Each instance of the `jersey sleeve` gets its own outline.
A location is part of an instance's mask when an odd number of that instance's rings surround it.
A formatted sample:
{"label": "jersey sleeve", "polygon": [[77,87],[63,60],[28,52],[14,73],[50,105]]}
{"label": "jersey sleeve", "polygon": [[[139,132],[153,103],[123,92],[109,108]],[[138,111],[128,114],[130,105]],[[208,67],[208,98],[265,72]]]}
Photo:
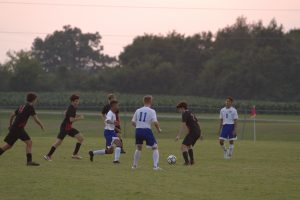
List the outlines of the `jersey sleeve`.
{"label": "jersey sleeve", "polygon": [[132,121],[132,122],[136,122],[137,120],[137,111],[136,111],[133,116]]}
{"label": "jersey sleeve", "polygon": [[106,116],[106,120],[104,121],[113,121],[113,113],[112,112],[108,112]]}
{"label": "jersey sleeve", "polygon": [[157,115],[155,110],[153,110],[152,115],[152,120],[150,121],[155,122],[159,121],[157,119]]}
{"label": "jersey sleeve", "polygon": [[183,113],[182,114],[182,122],[186,123],[187,121],[187,113],[185,112]]}
{"label": "jersey sleeve", "polygon": [[220,112],[219,119],[223,119],[222,110]]}
{"label": "jersey sleeve", "polygon": [[109,105],[105,105],[102,109],[102,112],[100,112],[104,115],[106,115],[109,111],[110,110]]}
{"label": "jersey sleeve", "polygon": [[235,120],[238,119],[238,114],[236,109],[234,112],[234,116],[233,117]]}
{"label": "jersey sleeve", "polygon": [[36,113],[34,107],[31,107],[29,111],[30,113],[29,112],[30,116],[32,116],[36,115]]}

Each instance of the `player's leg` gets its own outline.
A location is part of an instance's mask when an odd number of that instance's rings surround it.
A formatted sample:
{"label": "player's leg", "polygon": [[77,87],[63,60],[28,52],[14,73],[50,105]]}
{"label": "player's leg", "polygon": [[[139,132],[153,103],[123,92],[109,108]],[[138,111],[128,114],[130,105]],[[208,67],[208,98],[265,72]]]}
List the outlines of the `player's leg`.
{"label": "player's leg", "polygon": [[17,130],[13,128],[11,128],[9,132],[6,136],[4,140],[5,143],[4,144],[0,149],[0,156],[6,151],[10,149],[18,139],[18,137]]}
{"label": "player's leg", "polygon": [[57,137],[57,139],[53,145],[51,147],[47,155],[44,155],[44,159],[48,161],[52,161],[52,156],[56,150],[62,143],[64,138],[65,138],[66,134],[66,133],[61,131]]}
{"label": "player's leg", "polygon": [[140,160],[142,148],[142,144],[136,144],[136,151],[135,149],[133,164],[132,169],[136,169],[138,165],[138,161]]}
{"label": "player's leg", "polygon": [[228,158],[229,159],[232,157],[234,148],[234,142],[237,138],[236,134],[235,136],[234,133],[234,125],[231,125],[231,126],[228,137],[229,139],[229,143],[228,156],[227,154]]}
{"label": "player's leg", "polygon": [[82,159],[82,157],[78,155],[78,153],[82,144],[84,140],[83,136],[75,129],[72,129],[70,135],[71,133],[71,136],[75,135],[74,136],[77,140],[77,142],[75,146],[75,148],[72,155],[72,158],[77,159]]}
{"label": "player's leg", "polygon": [[183,157],[185,162],[184,165],[189,165],[190,164],[188,150],[189,150],[187,145],[183,144],[182,144],[181,148],[182,154]]}
{"label": "player's leg", "polygon": [[115,153],[115,155],[113,163],[117,164],[121,163],[119,162],[121,151],[122,143],[118,137],[114,137],[113,140],[113,144],[117,145],[116,146]]}
{"label": "player's leg", "polygon": [[159,170],[162,169],[158,166],[159,162],[159,152],[157,142],[152,131],[149,129],[147,129],[145,133],[145,137],[146,143],[147,146],[152,148],[153,152],[153,169],[155,170]]}
{"label": "player's leg", "polygon": [[200,135],[193,135],[191,139],[191,145],[187,146],[188,148],[188,152],[190,160],[190,164],[193,165],[195,164],[194,157],[193,147],[196,143],[197,141],[200,137]]}
{"label": "player's leg", "polygon": [[0,156],[6,151],[10,149],[12,146],[7,143],[5,143],[0,149]]}
{"label": "player's leg", "polygon": [[95,151],[91,150],[89,152],[90,160],[92,163],[95,155],[99,155],[112,154],[114,151],[114,149],[112,145],[113,140],[112,136],[109,131],[105,130],[104,132],[104,136],[106,140],[106,149],[94,150]]}
{"label": "player's leg", "polygon": [[224,153],[224,159],[227,159],[228,157],[228,151],[225,144],[225,140],[227,140],[229,135],[228,134],[228,130],[229,126],[228,125],[224,125],[220,134],[219,141],[221,147]]}
{"label": "player's leg", "polygon": [[32,141],[31,139],[24,129],[22,130],[21,131],[21,132],[19,136],[19,139],[23,141],[26,145],[26,149],[27,165],[30,166],[39,166],[39,164],[35,162],[32,161]]}

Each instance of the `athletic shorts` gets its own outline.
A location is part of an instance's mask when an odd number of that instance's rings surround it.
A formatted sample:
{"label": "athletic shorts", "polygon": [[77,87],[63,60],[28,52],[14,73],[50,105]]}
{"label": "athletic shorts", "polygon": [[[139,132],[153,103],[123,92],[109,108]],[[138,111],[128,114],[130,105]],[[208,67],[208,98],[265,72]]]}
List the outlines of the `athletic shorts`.
{"label": "athletic shorts", "polygon": [[222,130],[220,134],[220,135],[219,139],[224,140],[236,140],[237,138],[236,134],[235,136],[233,132],[234,130],[234,124],[225,124],[224,126],[223,124]]}
{"label": "athletic shorts", "polygon": [[106,147],[109,148],[110,148],[115,140],[119,140],[117,133],[113,130],[104,130],[104,136],[106,140]]}
{"label": "athletic shorts", "polygon": [[190,133],[186,135],[182,143],[183,145],[190,146],[194,146],[197,141],[200,137],[200,134],[199,134]]}
{"label": "athletic shorts", "polygon": [[146,129],[141,128],[137,128],[136,131],[136,137],[135,135],[136,140],[136,144],[141,144],[139,145],[143,144],[144,141],[146,141],[147,148],[148,147],[153,147],[157,145],[157,142],[155,138],[151,129],[145,128]]}
{"label": "athletic shorts", "polygon": [[5,138],[4,141],[8,144],[12,146],[13,146],[18,139],[23,140],[21,141],[26,141],[31,139],[30,137],[24,129],[25,128],[19,128],[13,127],[11,128],[10,128],[9,132]]}
{"label": "athletic shorts", "polygon": [[57,138],[61,140],[65,140],[63,139],[67,136],[65,135],[68,135],[71,137],[75,137],[78,133],[79,135],[79,131],[77,129],[71,128],[72,129],[68,130],[61,129],[59,134],[58,134]]}

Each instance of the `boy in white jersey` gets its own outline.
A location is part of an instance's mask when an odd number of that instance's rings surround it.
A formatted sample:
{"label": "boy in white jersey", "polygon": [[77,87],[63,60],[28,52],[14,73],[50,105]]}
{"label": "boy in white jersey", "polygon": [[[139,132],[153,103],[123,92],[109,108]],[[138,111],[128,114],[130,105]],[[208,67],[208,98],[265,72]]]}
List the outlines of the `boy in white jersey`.
{"label": "boy in white jersey", "polygon": [[162,169],[158,167],[159,157],[159,153],[157,143],[155,138],[152,132],[151,127],[152,123],[154,124],[156,128],[159,133],[161,132],[161,129],[158,122],[155,110],[151,109],[153,97],[151,96],[147,96],[143,97],[144,107],[137,109],[132,119],[132,123],[136,130],[135,136],[136,140],[136,150],[134,154],[134,160],[133,164],[132,169],[136,169],[140,158],[143,144],[144,140],[146,143],[147,147],[152,148],[153,152],[153,156],[154,170],[158,170]]}
{"label": "boy in white jersey", "polygon": [[[224,152],[224,158],[229,160],[232,156],[234,147],[234,140],[238,139],[237,138],[237,132],[236,134],[237,125],[237,121],[238,117],[237,110],[233,107],[232,106],[233,102],[233,98],[231,97],[227,97],[225,101],[225,107],[221,109],[220,114],[220,134],[219,141],[220,139],[220,144]],[[224,143],[225,140],[229,140],[229,145],[230,143],[229,149],[227,149]]]}
{"label": "boy in white jersey", "polygon": [[111,154],[115,151],[113,145],[116,145],[115,154],[114,160],[113,163],[117,164],[121,163],[119,161],[122,145],[122,143],[119,138],[116,132],[115,131],[115,126],[119,124],[116,118],[116,113],[119,109],[117,100],[112,100],[110,103],[111,108],[109,112],[107,113],[105,121],[104,136],[106,140],[106,149],[97,150],[93,151],[89,151],[90,159],[91,163],[93,160],[94,155],[98,155]]}

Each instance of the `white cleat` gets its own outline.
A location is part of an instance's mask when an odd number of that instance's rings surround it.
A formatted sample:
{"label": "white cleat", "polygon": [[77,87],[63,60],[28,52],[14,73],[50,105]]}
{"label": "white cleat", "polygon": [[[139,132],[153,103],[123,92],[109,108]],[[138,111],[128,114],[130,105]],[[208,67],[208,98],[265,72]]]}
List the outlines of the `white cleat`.
{"label": "white cleat", "polygon": [[47,156],[49,155],[44,155],[43,158],[47,161],[52,161],[51,157]]}
{"label": "white cleat", "polygon": [[134,164],[132,167],[132,170],[136,170],[137,168],[136,164],[135,166]]}
{"label": "white cleat", "polygon": [[164,170],[162,168],[158,167],[153,167],[153,170],[158,171]]}
{"label": "white cleat", "polygon": [[77,155],[72,155],[73,160],[74,159],[81,160],[83,158],[81,156]]}
{"label": "white cleat", "polygon": [[228,156],[228,150],[225,150],[224,153],[224,159],[226,159],[226,160],[231,158]]}

